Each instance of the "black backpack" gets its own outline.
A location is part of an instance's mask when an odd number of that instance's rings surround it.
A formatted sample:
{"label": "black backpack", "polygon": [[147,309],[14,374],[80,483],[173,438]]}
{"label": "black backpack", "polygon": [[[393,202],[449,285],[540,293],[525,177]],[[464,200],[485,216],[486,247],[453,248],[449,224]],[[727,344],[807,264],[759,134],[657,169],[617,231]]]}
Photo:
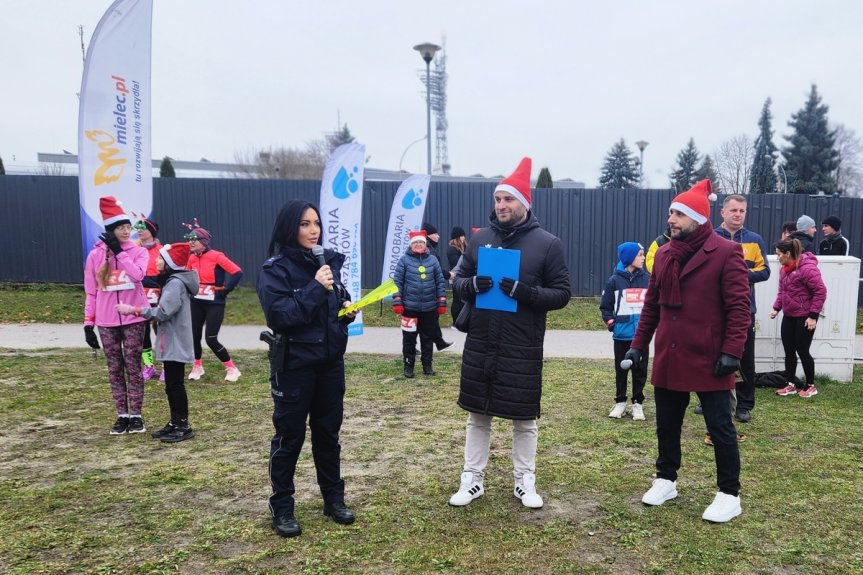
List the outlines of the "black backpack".
{"label": "black backpack", "polygon": [[[755,376],[755,387],[770,388],[774,388],[778,389],[788,386],[788,379],[784,371],[775,371],[773,372],[757,373]],[[800,383],[796,376],[792,378],[791,384],[792,383],[796,385]]]}

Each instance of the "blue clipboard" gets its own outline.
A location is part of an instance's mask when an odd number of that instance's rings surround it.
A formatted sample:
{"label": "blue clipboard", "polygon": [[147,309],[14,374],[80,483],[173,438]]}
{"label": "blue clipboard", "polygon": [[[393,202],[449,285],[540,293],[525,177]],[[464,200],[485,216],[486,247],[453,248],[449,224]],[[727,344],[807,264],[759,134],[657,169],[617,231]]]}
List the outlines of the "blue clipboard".
{"label": "blue clipboard", "polygon": [[517,280],[519,276],[520,264],[520,250],[480,247],[478,253],[477,275],[490,276],[493,280],[492,290],[476,295],[476,308],[481,309],[486,309],[510,312],[517,312],[518,301],[510,297],[499,288],[499,281],[504,277],[509,277]]}

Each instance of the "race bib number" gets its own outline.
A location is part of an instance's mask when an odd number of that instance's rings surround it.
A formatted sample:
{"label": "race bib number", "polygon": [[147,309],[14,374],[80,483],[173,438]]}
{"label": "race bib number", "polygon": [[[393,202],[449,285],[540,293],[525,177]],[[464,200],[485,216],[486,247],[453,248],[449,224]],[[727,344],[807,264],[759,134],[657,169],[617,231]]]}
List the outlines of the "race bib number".
{"label": "race bib number", "polygon": [[417,332],[417,318],[413,317],[409,317],[401,316],[401,329],[406,332]]}
{"label": "race bib number", "polygon": [[159,303],[158,302],[161,290],[158,288],[144,288],[146,298],[151,305],[155,305]]}
{"label": "race bib number", "polygon": [[111,270],[104,288],[105,291],[118,291],[134,289],[134,284],[128,277],[125,270]]}
{"label": "race bib number", "polygon": [[643,307],[647,290],[646,288],[628,288],[624,290],[620,305],[619,315],[627,315],[640,314]]}
{"label": "race bib number", "polygon": [[215,301],[215,286],[211,285],[200,285],[199,290],[195,298],[200,300],[211,301]]}

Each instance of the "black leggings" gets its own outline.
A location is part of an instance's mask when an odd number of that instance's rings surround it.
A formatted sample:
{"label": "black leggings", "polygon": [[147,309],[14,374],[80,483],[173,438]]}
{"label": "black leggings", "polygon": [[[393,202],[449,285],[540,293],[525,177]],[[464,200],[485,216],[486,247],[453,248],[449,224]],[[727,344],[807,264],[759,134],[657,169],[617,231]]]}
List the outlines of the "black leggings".
{"label": "black leggings", "polygon": [[206,343],[220,361],[225,362],[230,361],[230,355],[228,351],[218,340],[218,334],[224,318],[225,305],[203,304],[193,299],[191,303],[191,312],[195,360],[200,360],[202,356],[201,338],[206,324]]}
{"label": "black leggings", "polygon": [[813,358],[809,352],[814,335],[814,330],[808,330],[805,326],[806,317],[793,318],[783,314],[781,326],[781,338],[785,354],[785,372],[787,381],[793,382],[796,372],[798,355],[802,365],[806,381],[806,387],[814,385],[815,366]]}
{"label": "black leggings", "polygon": [[165,391],[167,396],[170,412],[170,421],[176,425],[184,426],[188,425],[188,399],[184,381],[185,377],[185,363],[170,361],[164,361],[165,383]]}
{"label": "black leggings", "polygon": [[[152,349],[152,342],[150,333],[151,329],[151,321],[147,321],[145,324],[145,329],[143,343],[143,350]],[[152,326],[152,330],[155,335],[158,332],[157,325],[154,323]]]}

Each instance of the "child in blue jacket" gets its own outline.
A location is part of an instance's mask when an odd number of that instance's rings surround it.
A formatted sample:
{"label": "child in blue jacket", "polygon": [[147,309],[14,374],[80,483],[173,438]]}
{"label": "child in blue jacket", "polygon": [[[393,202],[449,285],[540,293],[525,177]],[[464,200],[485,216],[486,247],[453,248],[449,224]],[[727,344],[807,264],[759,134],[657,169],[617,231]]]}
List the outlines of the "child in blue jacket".
{"label": "child in blue jacket", "polygon": [[[601,300],[600,309],[604,323],[613,334],[616,380],[616,390],[615,405],[609,414],[610,418],[621,418],[626,410],[628,370],[620,368],[620,364],[634,337],[648,285],[649,275],[644,269],[645,256],[643,247],[638,242],[624,242],[617,247],[619,261],[607,282]],[[642,403],[644,399],[643,391],[647,376],[648,353],[644,353],[640,364],[632,366],[632,420],[645,420]]]}

